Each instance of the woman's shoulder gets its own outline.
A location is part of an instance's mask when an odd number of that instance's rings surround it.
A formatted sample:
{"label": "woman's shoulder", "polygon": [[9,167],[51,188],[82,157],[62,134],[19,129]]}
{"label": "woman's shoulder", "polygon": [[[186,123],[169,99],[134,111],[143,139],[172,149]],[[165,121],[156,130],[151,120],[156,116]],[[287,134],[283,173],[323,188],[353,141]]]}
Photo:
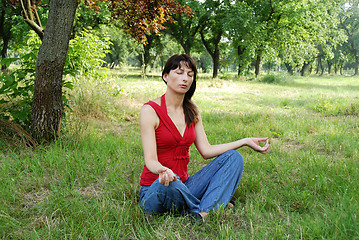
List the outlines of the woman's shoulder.
{"label": "woman's shoulder", "polygon": [[159,105],[161,104],[161,99],[159,96],[158,98],[151,100],[150,100],[143,105],[146,106],[147,104],[147,106],[152,102],[153,102]]}
{"label": "woman's shoulder", "polygon": [[149,103],[153,102],[159,105],[160,105],[161,101],[161,100],[160,96],[159,98],[154,99],[147,102],[143,105],[141,109],[141,113],[148,114],[148,113],[150,114],[155,113],[155,111],[151,105]]}
{"label": "woman's shoulder", "polygon": [[157,103],[155,104],[161,105],[161,97],[158,97],[158,98],[152,100],[150,101]]}
{"label": "woman's shoulder", "polygon": [[[140,113],[140,125],[144,127],[146,126],[150,126],[155,128],[156,129],[158,127],[159,123],[159,117],[156,111],[152,106],[148,104],[144,104],[141,108]],[[151,101],[154,102],[158,104],[158,100],[156,99],[155,99]]]}

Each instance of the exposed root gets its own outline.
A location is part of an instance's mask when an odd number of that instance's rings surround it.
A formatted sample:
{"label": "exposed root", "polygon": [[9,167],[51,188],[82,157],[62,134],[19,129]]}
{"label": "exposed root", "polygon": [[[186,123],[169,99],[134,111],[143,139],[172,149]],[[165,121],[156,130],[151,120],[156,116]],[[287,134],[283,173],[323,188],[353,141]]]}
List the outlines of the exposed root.
{"label": "exposed root", "polygon": [[36,146],[36,142],[34,138],[25,130],[19,125],[8,120],[0,119],[0,140],[4,142],[8,143],[11,145],[16,145],[20,144],[23,146]]}

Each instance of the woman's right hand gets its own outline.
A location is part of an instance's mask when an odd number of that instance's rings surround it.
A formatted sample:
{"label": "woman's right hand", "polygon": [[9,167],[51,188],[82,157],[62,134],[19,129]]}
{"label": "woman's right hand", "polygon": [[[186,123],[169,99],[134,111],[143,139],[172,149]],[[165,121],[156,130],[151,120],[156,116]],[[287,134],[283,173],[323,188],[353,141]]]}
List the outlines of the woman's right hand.
{"label": "woman's right hand", "polygon": [[[245,139],[246,141],[246,145],[250,147],[254,150],[261,153],[266,154],[269,150],[270,146],[268,137],[264,137],[266,138],[249,138]],[[261,142],[265,142],[265,145],[262,147],[258,144]]]}
{"label": "woman's right hand", "polygon": [[159,183],[165,185],[166,187],[170,185],[168,184],[174,181],[177,181],[177,177],[173,172],[171,169],[167,168],[166,170],[162,171],[159,175]]}

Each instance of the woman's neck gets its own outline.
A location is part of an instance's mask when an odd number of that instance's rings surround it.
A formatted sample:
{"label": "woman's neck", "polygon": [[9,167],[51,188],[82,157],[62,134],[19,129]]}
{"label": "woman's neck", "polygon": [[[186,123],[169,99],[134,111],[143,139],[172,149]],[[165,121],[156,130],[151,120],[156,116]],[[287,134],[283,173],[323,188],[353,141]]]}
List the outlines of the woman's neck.
{"label": "woman's neck", "polygon": [[178,109],[183,107],[183,105],[184,95],[174,94],[173,94],[168,91],[167,91],[165,95],[166,103],[167,107],[170,107],[174,109]]}

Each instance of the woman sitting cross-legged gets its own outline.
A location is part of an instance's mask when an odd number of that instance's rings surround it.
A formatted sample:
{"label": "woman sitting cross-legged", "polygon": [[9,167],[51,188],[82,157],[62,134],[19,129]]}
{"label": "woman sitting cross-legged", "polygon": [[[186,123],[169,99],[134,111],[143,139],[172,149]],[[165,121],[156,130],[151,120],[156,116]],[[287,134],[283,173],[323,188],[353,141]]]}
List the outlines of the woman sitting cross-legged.
{"label": "woman sitting cross-legged", "polygon": [[[239,152],[235,150],[243,146],[248,146],[261,153],[267,153],[270,147],[268,138],[245,138],[233,142],[215,145],[209,145],[200,114],[196,106],[191,100],[196,88],[197,69],[194,61],[189,55],[173,55],[167,62],[162,73],[162,77],[167,86],[166,93],[160,97],[148,102],[142,107],[140,115],[141,138],[143,147],[145,164],[140,181],[140,197],[139,204],[145,213],[162,213],[172,211],[178,211],[186,213],[202,222],[211,210],[215,211],[220,207],[226,207],[234,194],[239,183],[243,170],[243,158]],[[194,143],[199,152],[205,159],[214,158],[209,164],[193,175],[189,176],[187,168],[189,161],[189,147]],[[264,147],[259,146],[259,142],[265,142]]]}

